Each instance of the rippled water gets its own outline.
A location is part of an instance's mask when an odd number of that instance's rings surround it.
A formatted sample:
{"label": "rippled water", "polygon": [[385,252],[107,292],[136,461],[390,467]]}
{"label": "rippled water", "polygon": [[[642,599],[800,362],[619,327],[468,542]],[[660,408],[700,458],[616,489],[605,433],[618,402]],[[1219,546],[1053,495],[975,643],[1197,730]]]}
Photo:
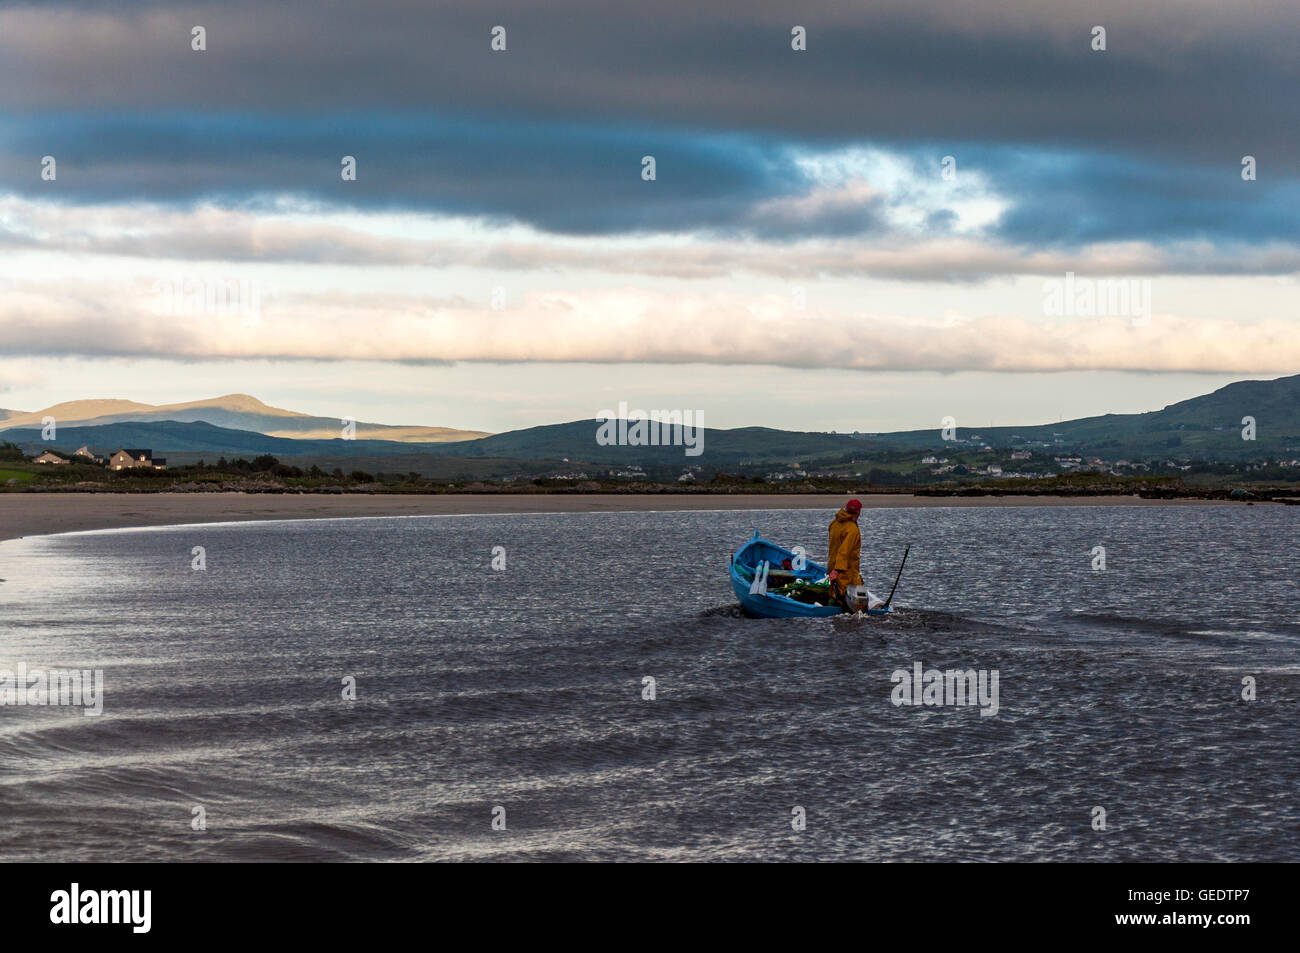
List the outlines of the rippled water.
{"label": "rippled water", "polygon": [[[914,547],[891,618],[770,621],[741,618],[725,577],[726,556],[754,531],[821,556],[830,513],[799,511],[528,515],[227,524],[36,538],[0,544],[0,666],[103,668],[104,714],[90,718],[71,708],[0,707],[0,860],[847,859],[882,860],[1299,860],[1300,536],[1294,507],[1225,507],[902,509],[864,512],[864,576],[886,592],[905,543]],[[974,707],[895,707],[890,674],[919,662],[939,668],[999,670],[1000,711],[990,718]],[[191,570],[192,546],[206,547],[207,571]],[[1257,700],[1241,700],[1243,676],[1257,679]],[[492,547],[505,547],[506,571],[491,569]],[[356,702],[341,699],[344,677],[356,678]],[[1092,570],[1094,546],[1106,547],[1106,571]],[[195,806],[206,811],[206,832],[190,829]],[[1092,830],[1093,808],[1106,809],[1107,830]],[[793,808],[805,809],[807,830],[791,829]],[[505,808],[506,830],[492,830],[494,807]],[[644,677],[655,679],[656,699],[642,699]]]}

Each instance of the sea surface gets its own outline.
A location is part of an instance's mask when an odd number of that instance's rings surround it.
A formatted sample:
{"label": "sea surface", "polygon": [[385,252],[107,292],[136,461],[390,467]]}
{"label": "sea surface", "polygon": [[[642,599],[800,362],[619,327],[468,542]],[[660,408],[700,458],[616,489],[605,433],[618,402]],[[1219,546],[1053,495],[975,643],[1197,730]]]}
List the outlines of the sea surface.
{"label": "sea surface", "polygon": [[[905,545],[912,547],[891,617],[774,621],[743,618],[726,578],[727,556],[754,532],[823,557],[829,511],[558,514],[263,522],[72,534],[0,543],[0,667],[102,669],[103,714],[89,717],[76,707],[0,707],[0,860],[341,861],[501,860],[1300,861],[1300,509],[1274,506],[869,509],[862,514],[864,575],[874,591],[887,593]],[[998,672],[999,707],[894,705],[894,671],[936,668]],[[194,570],[194,547],[203,547],[206,569]],[[493,569],[494,547],[504,548],[505,569]]]}

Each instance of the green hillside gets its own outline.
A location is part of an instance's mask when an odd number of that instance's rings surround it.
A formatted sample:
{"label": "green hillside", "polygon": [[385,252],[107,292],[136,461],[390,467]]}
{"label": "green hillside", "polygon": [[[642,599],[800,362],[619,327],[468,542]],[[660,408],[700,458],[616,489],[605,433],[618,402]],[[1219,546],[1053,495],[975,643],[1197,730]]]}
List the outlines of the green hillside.
{"label": "green hillside", "polygon": [[151,448],[157,456],[187,452],[212,456],[223,455],[230,456],[271,454],[285,457],[308,456],[350,457],[355,456],[380,456],[426,452],[442,445],[379,440],[301,439],[268,436],[257,432],[219,427],[205,422],[162,421],[158,422],[130,422],[58,428],[55,441],[44,441],[38,428],[19,428],[0,431],[0,437],[28,450],[48,448],[69,453],[83,445],[105,456],[122,447]]}
{"label": "green hillside", "polygon": [[[1237,382],[1214,392],[1148,413],[1091,417],[1045,425],[970,428],[957,425],[958,446],[989,445],[996,448],[1052,449],[1064,453],[1081,453],[1110,459],[1171,457],[1229,461],[1300,454],[1300,375],[1275,380]],[[705,431],[704,458],[712,465],[799,461],[806,464],[851,455],[895,452],[906,449],[937,452],[954,449],[954,443],[945,441],[937,421],[934,428],[920,431],[854,435],[781,431],[760,427]],[[467,457],[484,456],[617,463],[663,463],[683,460],[682,447],[599,447],[595,441],[596,422],[578,421],[504,433],[477,440],[441,444],[432,452]],[[1255,418],[1255,440],[1242,440],[1242,418]]]}
{"label": "green hillside", "polygon": [[[1210,394],[1175,403],[1161,410],[1139,414],[1098,416],[1036,426],[962,428],[959,423],[957,437],[965,442],[977,441],[1001,448],[1059,447],[1063,452],[1085,453],[1109,459],[1167,457],[1229,461],[1255,458],[1300,455],[1300,375],[1269,381],[1247,381],[1230,384]],[[937,429],[881,435],[882,443],[937,451],[953,445],[943,441]],[[1255,418],[1255,440],[1245,440],[1242,436],[1244,417]]]}
{"label": "green hillside", "polygon": [[[527,459],[560,459],[607,464],[701,462],[700,458],[685,456],[685,440],[680,428],[668,428],[671,446],[601,446],[597,441],[598,421],[585,420],[508,432],[474,440],[437,444],[432,453],[461,457],[507,457]],[[726,430],[703,428],[703,456],[711,463],[736,463],[743,460],[764,461],[785,461],[804,460],[828,454],[841,454],[860,449],[861,443],[846,435],[782,431],[770,428],[751,427]]]}
{"label": "green hillside", "polygon": [[[188,458],[271,454],[282,459],[342,460],[402,457],[401,463],[413,470],[430,469],[411,465],[412,456],[520,462],[537,461],[618,468],[638,464],[663,468],[694,465],[724,467],[802,464],[805,468],[867,458],[977,449],[986,444],[996,449],[1029,449],[1039,453],[1077,454],[1115,460],[1185,459],[1222,462],[1300,457],[1300,375],[1273,380],[1234,383],[1214,392],[1149,413],[1092,417],[1045,425],[965,428],[958,419],[957,442],[945,441],[939,427],[918,431],[881,434],[843,434],[785,431],[760,427],[703,430],[703,455],[687,456],[680,428],[670,428],[665,446],[602,446],[597,440],[598,422],[590,420],[536,427],[458,442],[420,443],[380,440],[294,439],[217,426],[204,422],[129,422],[60,428],[56,442],[42,441],[36,428],[0,430],[0,435],[31,452],[48,447],[69,452],[84,444],[105,455],[122,446],[150,448],[158,455],[179,454]],[[1255,440],[1242,440],[1244,417],[1255,419]],[[442,473],[456,469],[450,464],[435,468]]]}

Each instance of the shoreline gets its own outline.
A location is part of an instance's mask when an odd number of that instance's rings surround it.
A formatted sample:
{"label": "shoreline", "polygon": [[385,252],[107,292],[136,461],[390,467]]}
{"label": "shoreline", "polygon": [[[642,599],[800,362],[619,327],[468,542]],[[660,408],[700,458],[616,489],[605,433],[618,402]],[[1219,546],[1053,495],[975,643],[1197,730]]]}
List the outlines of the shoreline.
{"label": "shoreline", "polygon": [[[294,519],[403,516],[505,515],[515,513],[570,513],[809,509],[836,510],[850,497],[845,494],[433,494],[334,495],[316,494],[174,493],[122,494],[61,492],[0,494],[0,542],[24,537],[86,531],[204,523]],[[1180,506],[1230,505],[1227,501],[1195,499],[1148,499],[1135,496],[920,496],[901,494],[862,494],[863,509],[926,507],[1101,506]]]}

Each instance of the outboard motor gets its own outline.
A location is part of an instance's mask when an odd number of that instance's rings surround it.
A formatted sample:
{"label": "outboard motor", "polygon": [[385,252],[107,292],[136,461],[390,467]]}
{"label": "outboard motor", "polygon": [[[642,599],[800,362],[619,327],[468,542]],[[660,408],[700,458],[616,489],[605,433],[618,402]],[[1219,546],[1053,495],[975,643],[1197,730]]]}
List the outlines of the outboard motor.
{"label": "outboard motor", "polygon": [[846,603],[857,611],[863,611],[884,605],[884,601],[870,592],[865,585],[846,587],[845,591]]}

